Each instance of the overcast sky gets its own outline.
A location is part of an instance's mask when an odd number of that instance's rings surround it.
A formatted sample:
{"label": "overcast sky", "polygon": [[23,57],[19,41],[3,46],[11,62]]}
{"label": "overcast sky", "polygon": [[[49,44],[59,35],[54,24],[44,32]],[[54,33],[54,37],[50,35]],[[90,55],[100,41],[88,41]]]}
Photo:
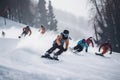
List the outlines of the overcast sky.
{"label": "overcast sky", "polygon": [[[89,17],[88,16],[88,8],[89,8],[88,4],[88,0],[51,0],[52,2],[52,4],[54,8],[66,11],[76,15],[77,16]],[[33,1],[37,1],[39,0],[35,0]],[[50,0],[45,0],[48,1]]]}
{"label": "overcast sky", "polygon": [[55,8],[64,10],[72,13],[78,16],[82,16],[87,17],[88,15],[87,14],[88,12],[87,7],[88,9],[87,5],[87,1],[89,0],[51,0],[52,2],[52,4]]}

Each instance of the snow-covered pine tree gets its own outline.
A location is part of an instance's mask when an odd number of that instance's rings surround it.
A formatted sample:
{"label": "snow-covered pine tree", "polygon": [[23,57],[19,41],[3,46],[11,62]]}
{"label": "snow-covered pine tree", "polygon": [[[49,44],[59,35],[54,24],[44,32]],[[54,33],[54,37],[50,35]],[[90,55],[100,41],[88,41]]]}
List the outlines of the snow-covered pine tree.
{"label": "snow-covered pine tree", "polygon": [[56,32],[57,28],[57,20],[55,19],[55,15],[54,14],[52,5],[50,0],[49,0],[48,11],[48,25],[50,30],[55,30]]}
{"label": "snow-covered pine tree", "polygon": [[45,0],[39,0],[38,7],[38,11],[40,16],[39,17],[40,21],[39,22],[40,25],[44,25],[47,29],[48,27],[47,15],[46,2]]}

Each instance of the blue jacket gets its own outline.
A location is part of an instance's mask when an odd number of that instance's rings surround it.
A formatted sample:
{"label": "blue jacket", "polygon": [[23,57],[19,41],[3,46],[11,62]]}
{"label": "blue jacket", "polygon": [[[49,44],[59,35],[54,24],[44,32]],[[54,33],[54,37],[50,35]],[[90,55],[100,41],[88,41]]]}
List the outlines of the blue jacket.
{"label": "blue jacket", "polygon": [[86,48],[87,49],[88,49],[88,45],[85,41],[85,43],[81,42],[83,41],[81,40],[76,44],[79,45],[84,48],[85,46]]}

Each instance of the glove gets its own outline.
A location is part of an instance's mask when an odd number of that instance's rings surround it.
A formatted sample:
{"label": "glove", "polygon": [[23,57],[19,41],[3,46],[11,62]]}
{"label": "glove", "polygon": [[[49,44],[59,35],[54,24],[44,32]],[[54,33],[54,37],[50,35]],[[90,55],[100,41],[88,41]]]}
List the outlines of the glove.
{"label": "glove", "polygon": [[110,52],[110,56],[112,53],[113,52]]}
{"label": "glove", "polygon": [[64,49],[64,51],[67,51],[67,49]]}
{"label": "glove", "polygon": [[100,48],[99,51],[100,53]]}
{"label": "glove", "polygon": [[86,49],[85,51],[87,52],[89,50]]}

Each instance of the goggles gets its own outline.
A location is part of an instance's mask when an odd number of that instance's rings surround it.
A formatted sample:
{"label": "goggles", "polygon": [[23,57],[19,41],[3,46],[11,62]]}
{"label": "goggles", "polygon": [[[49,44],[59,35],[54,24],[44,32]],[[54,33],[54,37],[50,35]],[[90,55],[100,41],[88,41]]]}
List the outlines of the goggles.
{"label": "goggles", "polygon": [[68,34],[63,33],[64,36],[67,37],[70,35]]}

